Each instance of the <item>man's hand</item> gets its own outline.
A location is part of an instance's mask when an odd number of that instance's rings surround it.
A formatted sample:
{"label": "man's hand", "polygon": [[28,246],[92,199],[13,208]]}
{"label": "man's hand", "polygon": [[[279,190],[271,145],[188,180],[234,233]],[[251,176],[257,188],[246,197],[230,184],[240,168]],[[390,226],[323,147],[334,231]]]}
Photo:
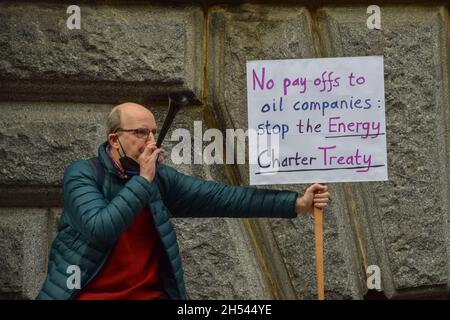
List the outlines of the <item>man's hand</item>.
{"label": "man's hand", "polygon": [[329,199],[328,186],[316,183],[306,189],[305,193],[302,197],[298,197],[295,204],[295,210],[297,214],[304,214],[313,213],[315,207],[322,209],[328,206]]}
{"label": "man's hand", "polygon": [[140,176],[145,177],[150,183],[154,179],[156,171],[156,163],[158,156],[163,153],[163,148],[157,148],[155,141],[147,144],[144,150],[137,160],[140,165]]}

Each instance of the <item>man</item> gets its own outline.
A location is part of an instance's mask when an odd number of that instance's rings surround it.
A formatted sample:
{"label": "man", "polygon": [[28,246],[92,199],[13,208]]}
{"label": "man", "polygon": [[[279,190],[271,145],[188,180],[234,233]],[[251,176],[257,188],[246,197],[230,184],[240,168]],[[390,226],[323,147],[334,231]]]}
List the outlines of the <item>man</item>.
{"label": "man", "polygon": [[[323,208],[327,206],[329,196],[326,185],[312,184],[301,198],[296,192],[267,190],[226,185],[187,176],[161,163],[163,150],[156,147],[155,136],[157,127],[153,114],[145,107],[132,103],[124,103],[113,108],[107,120],[108,140],[99,147],[98,165],[103,171],[103,181],[99,182],[99,173],[90,161],[80,160],[71,164],[65,172],[63,181],[64,197],[64,206],[58,231],[50,252],[47,277],[37,299],[186,299],[182,268],[176,236],[170,217],[267,217],[290,218],[313,211],[313,207]],[[72,269],[74,265],[79,272],[80,286],[71,284]]]}

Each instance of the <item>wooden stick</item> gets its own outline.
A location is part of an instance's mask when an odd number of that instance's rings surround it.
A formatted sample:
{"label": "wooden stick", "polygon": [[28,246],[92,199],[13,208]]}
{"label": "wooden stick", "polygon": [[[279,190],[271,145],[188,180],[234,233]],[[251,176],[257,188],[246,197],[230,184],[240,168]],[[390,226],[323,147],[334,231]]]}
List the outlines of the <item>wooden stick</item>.
{"label": "wooden stick", "polygon": [[324,268],[323,245],[323,209],[318,208],[314,207],[314,225],[316,256],[316,272],[317,286],[318,300],[324,300]]}

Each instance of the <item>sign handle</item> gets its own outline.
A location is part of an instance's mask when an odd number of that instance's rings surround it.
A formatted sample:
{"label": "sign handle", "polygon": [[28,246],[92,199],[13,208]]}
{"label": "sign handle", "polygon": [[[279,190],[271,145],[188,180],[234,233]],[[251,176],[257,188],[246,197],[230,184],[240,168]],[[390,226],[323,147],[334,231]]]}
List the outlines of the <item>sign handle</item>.
{"label": "sign handle", "polygon": [[318,296],[318,300],[324,300],[324,268],[323,245],[323,209],[318,208],[314,207],[314,230],[315,236],[316,270],[317,290]]}

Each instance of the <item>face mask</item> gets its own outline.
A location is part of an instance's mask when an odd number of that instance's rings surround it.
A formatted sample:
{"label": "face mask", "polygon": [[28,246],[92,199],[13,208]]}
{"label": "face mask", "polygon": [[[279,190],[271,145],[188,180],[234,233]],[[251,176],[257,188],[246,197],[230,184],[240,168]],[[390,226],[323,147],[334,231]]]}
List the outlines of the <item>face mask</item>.
{"label": "face mask", "polygon": [[118,140],[121,148],[124,155],[119,158],[119,160],[123,168],[128,176],[139,175],[140,170],[140,166],[138,162],[137,162],[133,159],[127,156],[121,144],[119,138]]}

